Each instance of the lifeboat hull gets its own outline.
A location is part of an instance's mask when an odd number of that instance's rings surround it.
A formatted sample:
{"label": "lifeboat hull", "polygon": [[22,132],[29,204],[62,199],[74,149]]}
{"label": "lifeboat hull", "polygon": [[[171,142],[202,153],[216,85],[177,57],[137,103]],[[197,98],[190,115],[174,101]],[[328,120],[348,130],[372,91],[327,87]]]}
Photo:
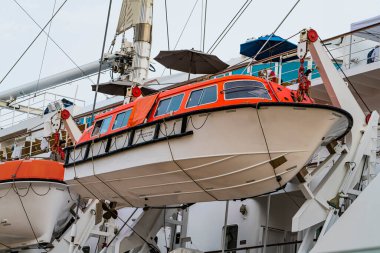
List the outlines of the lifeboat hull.
{"label": "lifeboat hull", "polygon": [[309,160],[317,148],[347,134],[352,126],[352,118],[347,112],[330,106],[282,103],[264,103],[253,106],[238,106],[208,111],[202,111],[180,117],[175,117],[153,124],[143,125],[122,133],[79,146],[67,151],[65,180],[73,190],[85,197],[92,198],[107,199],[123,203],[128,206],[153,206],[219,200],[238,199],[252,197],[278,190],[293,178]]}
{"label": "lifeboat hull", "polygon": [[58,222],[56,222],[68,216],[68,210],[72,202],[67,186],[63,181],[63,168],[62,164],[53,161],[33,160],[26,161],[21,160],[7,162],[0,164],[0,176],[1,180],[0,185],[0,249],[10,249],[33,247],[39,244],[40,246],[48,245],[51,241],[54,229]]}

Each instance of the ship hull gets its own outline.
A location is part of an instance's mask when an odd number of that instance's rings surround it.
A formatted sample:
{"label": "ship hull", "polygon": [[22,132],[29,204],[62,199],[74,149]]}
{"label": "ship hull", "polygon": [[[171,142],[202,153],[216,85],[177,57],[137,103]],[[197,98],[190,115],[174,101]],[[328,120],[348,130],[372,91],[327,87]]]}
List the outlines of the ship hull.
{"label": "ship hull", "polygon": [[352,118],[347,112],[333,107],[316,105],[275,103],[264,103],[260,105],[226,108],[210,111],[202,111],[181,117],[171,118],[154,124],[150,124],[69,150],[66,162],[65,180],[72,189],[84,197],[114,200],[130,206],[156,206],[207,201],[248,198],[278,190],[293,178],[309,160],[317,148],[345,135],[352,126]]}

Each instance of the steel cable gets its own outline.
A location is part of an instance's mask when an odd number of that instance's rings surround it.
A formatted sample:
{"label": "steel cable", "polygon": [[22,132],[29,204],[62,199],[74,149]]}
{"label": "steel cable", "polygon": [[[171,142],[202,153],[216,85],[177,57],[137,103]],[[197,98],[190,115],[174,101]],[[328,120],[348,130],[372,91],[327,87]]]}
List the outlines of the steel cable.
{"label": "steel cable", "polygon": [[[48,33],[43,30],[46,28],[42,28],[39,24],[26,10],[26,9],[21,6],[17,1],[18,0],[13,0],[21,9],[41,30],[43,32],[47,35],[47,38],[51,40],[66,57],[74,64],[76,68],[78,68],[80,72],[81,72],[83,77],[88,79],[92,84],[95,84],[93,80],[89,77],[91,76],[85,74],[85,73],[80,67],[69,55]],[[49,30],[50,32],[50,29]]]}
{"label": "steel cable", "polygon": [[[192,9],[185,23],[184,27],[183,27],[179,36],[177,40],[175,45],[174,50],[176,49],[182,37],[185,30],[186,29],[190,19],[191,18],[195,8],[199,0],[196,0],[195,4],[194,4]],[[161,77],[163,76],[167,68],[165,67],[161,75]]]}
{"label": "steel cable", "polygon": [[297,1],[292,7],[288,13],[286,15],[275,29],[270,35],[266,41],[259,50],[256,54],[251,60],[248,64],[246,68],[247,69],[248,69],[250,65],[256,58],[263,49],[267,44],[272,37],[278,30],[288,17],[295,8],[299,3],[302,0],[297,0]]}
{"label": "steel cable", "polygon": [[27,47],[23,52],[12,66],[8,72],[5,75],[0,82],[1,85],[3,82],[15,67],[27,52],[39,37],[44,31],[44,29],[48,26],[55,16],[59,13],[62,8],[67,2],[69,0],[64,0],[64,1],[58,9],[45,25],[37,35]]}
{"label": "steel cable", "polygon": [[95,110],[96,105],[97,97],[99,86],[101,70],[104,59],[104,55],[105,47],[107,36],[108,29],[110,16],[112,4],[112,0],[109,0],[109,7],[108,9],[106,23],[104,35],[102,47],[100,59],[100,62],[98,72],[96,86],[94,99],[92,111],[91,119],[93,122],[94,118]]}
{"label": "steel cable", "polygon": [[224,29],[221,34],[220,34],[212,45],[207,52],[208,53],[212,53],[224,38],[235,24],[248,7],[252,2],[254,0],[247,0],[243,5],[238,11],[228,24]]}
{"label": "steel cable", "polygon": [[[36,87],[36,92],[38,91],[38,87],[40,82],[42,71],[45,59],[47,47],[49,39],[51,28],[52,22],[50,22],[46,39],[44,48],[43,53],[41,64],[39,72],[38,79]],[[54,2],[52,14],[53,15],[55,10],[56,4],[56,0],[54,0]],[[14,1],[17,3],[17,1],[15,0]],[[36,94],[35,95],[36,97]]]}

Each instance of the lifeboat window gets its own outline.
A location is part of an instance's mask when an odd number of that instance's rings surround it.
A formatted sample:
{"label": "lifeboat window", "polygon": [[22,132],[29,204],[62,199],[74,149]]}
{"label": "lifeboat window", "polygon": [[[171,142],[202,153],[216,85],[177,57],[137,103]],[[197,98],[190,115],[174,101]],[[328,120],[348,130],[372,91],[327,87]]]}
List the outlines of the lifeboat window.
{"label": "lifeboat window", "polygon": [[155,116],[158,116],[173,112],[177,111],[179,108],[181,104],[184,94],[181,94],[174,96],[160,101],[158,107],[156,111]]}
{"label": "lifeboat window", "polygon": [[104,119],[100,120],[96,122],[93,130],[92,135],[93,136],[100,134],[106,133],[109,127],[111,122],[112,116],[111,116]]}
{"label": "lifeboat window", "polygon": [[238,81],[228,82],[224,84],[224,90],[222,91],[225,95],[225,99],[229,99],[250,98],[258,98],[271,99],[267,89],[265,87],[261,82],[249,80],[240,80],[242,81]]}
{"label": "lifeboat window", "polygon": [[117,115],[114,123],[112,128],[113,130],[116,129],[126,126],[129,120],[131,113],[132,110],[128,110],[123,112],[122,112]]}
{"label": "lifeboat window", "polygon": [[202,89],[193,91],[191,93],[186,107],[188,108],[198,106],[203,104],[207,104],[215,102],[217,99],[217,88],[215,85],[213,86]]}

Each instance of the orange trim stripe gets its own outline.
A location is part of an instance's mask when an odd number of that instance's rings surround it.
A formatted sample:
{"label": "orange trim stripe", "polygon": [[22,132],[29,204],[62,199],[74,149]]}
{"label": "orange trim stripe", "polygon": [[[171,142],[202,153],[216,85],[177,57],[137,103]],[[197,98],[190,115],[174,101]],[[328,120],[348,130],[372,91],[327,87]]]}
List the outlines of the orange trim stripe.
{"label": "orange trim stripe", "polygon": [[0,181],[10,180],[31,179],[38,179],[59,181],[63,181],[64,177],[64,168],[62,163],[54,161],[48,160],[18,160],[14,161],[8,161],[0,164]]}

